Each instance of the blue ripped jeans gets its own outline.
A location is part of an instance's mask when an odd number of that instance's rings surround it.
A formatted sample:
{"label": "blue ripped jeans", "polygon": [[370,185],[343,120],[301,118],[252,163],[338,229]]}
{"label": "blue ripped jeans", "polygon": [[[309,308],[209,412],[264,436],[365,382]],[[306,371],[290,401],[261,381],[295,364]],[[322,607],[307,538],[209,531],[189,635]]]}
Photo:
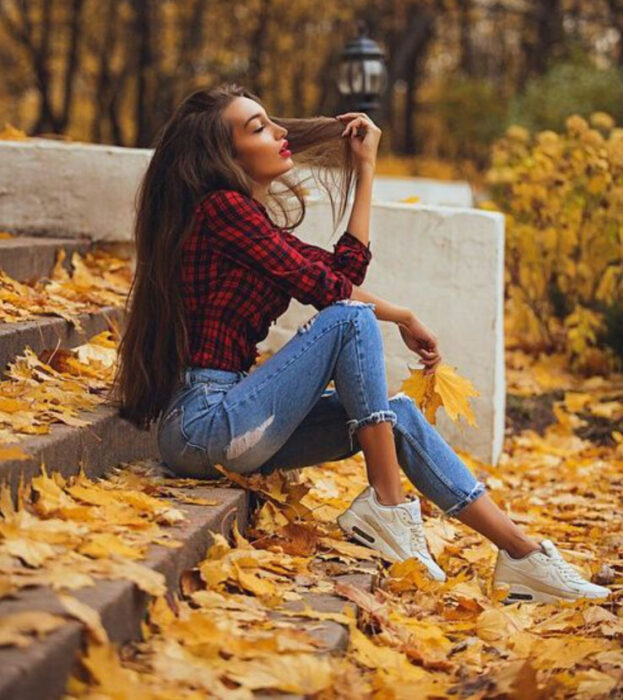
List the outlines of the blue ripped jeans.
{"label": "blue ripped jeans", "polygon": [[[349,299],[337,301],[319,311],[300,327],[291,339],[277,352],[250,372],[194,367],[183,368],[184,381],[175,391],[158,426],[158,444],[163,461],[176,476],[210,479],[224,476],[211,465],[218,464],[235,473],[246,474],[257,472],[268,474],[277,469],[291,469],[344,459],[361,451],[356,429],[364,425],[386,421],[392,423],[398,459],[402,469],[417,489],[441,508],[445,516],[454,515],[484,492],[486,486],[474,477],[468,468],[424,416],[413,400],[402,393],[388,398],[382,335],[372,304]],[[336,389],[326,389],[332,378]]]}

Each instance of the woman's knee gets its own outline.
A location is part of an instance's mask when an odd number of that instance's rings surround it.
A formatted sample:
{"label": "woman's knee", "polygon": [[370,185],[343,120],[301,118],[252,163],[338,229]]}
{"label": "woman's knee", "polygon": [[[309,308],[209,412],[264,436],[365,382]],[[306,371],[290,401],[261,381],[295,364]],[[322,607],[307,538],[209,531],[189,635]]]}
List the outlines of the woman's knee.
{"label": "woman's knee", "polygon": [[343,299],[337,300],[332,304],[339,307],[353,308],[356,309],[365,309],[370,308],[374,313],[375,304],[371,302],[367,302],[348,298],[350,299]]}
{"label": "woman's knee", "polygon": [[298,335],[307,332],[318,319],[325,316],[332,317],[336,315],[349,320],[356,317],[364,318],[366,322],[377,321],[374,311],[375,305],[372,303],[362,302],[358,300],[346,299],[336,301],[320,310],[298,327],[297,331]]}
{"label": "woman's knee", "polygon": [[355,317],[363,320],[364,323],[369,323],[378,324],[378,320],[375,313],[375,304],[371,302],[364,302],[359,300],[349,299],[342,299],[334,302],[332,306],[338,309],[338,313],[344,314],[348,317]]}

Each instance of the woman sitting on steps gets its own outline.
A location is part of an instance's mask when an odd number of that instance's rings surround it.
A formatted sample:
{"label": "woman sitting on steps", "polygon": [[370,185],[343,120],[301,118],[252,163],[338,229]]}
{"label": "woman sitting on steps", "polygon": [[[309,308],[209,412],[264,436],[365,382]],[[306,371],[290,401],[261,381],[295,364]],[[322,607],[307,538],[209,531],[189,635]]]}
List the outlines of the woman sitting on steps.
{"label": "woman sitting on steps", "polygon": [[[332,118],[280,119],[269,117],[259,98],[241,86],[227,84],[189,94],[159,133],[153,155],[142,182],[135,231],[137,262],[115,384],[120,415],[144,430],[159,417],[158,442],[163,460],[176,475],[208,479],[223,477],[215,463],[240,474],[263,473],[345,459],[363,450],[369,484],[337,521],[347,535],[397,561],[417,556],[435,580],[447,578],[427,548],[418,499],[406,500],[400,481],[401,468],[416,488],[444,511],[490,539],[498,547],[493,586],[511,585],[506,602],[608,597],[609,589],[586,581],[560,554],[551,540],[531,540],[490,498],[485,489],[407,395],[388,397],[380,321],[395,323],[407,347],[417,353],[430,373],[441,360],[436,338],[412,312],[361,289],[371,257],[369,230],[372,183],[381,131],[365,113],[348,112]],[[305,203],[299,186],[286,176],[293,166],[292,156],[315,169],[335,211],[332,188],[321,176],[338,172],[340,199],[337,219],[342,220],[353,183],[356,190],[348,225],[331,252],[303,242],[291,232],[304,219]],[[292,297],[318,310],[282,348],[258,367],[256,344],[267,336],[270,325],[287,309]],[[279,204],[288,224],[292,224],[281,199],[268,190],[275,179],[298,200],[302,213],[294,225],[277,226],[268,214],[269,199]],[[326,390],[332,379],[336,390]]]}

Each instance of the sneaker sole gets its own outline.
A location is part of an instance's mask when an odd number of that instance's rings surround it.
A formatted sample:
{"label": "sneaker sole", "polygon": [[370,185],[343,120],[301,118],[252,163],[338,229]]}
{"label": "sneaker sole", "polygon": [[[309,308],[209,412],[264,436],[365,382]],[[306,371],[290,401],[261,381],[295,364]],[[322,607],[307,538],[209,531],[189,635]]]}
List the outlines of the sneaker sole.
{"label": "sneaker sole", "polygon": [[370,548],[378,551],[393,561],[401,561],[397,554],[389,549],[388,544],[376,533],[358,516],[350,511],[346,511],[337,517],[337,522],[339,526],[345,534],[354,539],[359,543]]}
{"label": "sneaker sole", "polygon": [[[510,604],[518,602],[553,603],[576,600],[576,597],[570,597],[558,596],[533,589],[527,586],[519,584],[512,584],[506,598],[500,601],[505,604]],[[595,598],[597,600],[604,598]]]}

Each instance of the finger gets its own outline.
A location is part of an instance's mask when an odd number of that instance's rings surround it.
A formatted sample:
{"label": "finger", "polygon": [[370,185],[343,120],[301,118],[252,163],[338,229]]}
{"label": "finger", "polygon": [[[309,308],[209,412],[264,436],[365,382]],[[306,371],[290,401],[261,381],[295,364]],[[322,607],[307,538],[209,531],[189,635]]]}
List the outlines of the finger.
{"label": "finger", "polygon": [[343,132],[342,135],[348,135],[357,125],[359,123],[357,118],[354,118],[353,120],[348,123]]}
{"label": "finger", "polygon": [[[360,135],[359,128],[360,122],[356,121],[352,121],[342,135],[346,137],[351,137]],[[365,130],[360,133],[365,134]]]}
{"label": "finger", "polygon": [[434,348],[429,348],[424,350],[428,355],[430,357],[438,356],[439,355],[439,351],[436,347]]}
{"label": "finger", "polygon": [[348,113],[343,113],[335,116],[337,117],[335,118],[342,119],[352,119],[357,117],[361,117],[369,120],[369,116],[367,114],[358,112],[346,112]]}
{"label": "finger", "polygon": [[362,123],[361,119],[358,117],[356,117],[346,125],[344,132],[353,130],[358,126],[362,124]]}

